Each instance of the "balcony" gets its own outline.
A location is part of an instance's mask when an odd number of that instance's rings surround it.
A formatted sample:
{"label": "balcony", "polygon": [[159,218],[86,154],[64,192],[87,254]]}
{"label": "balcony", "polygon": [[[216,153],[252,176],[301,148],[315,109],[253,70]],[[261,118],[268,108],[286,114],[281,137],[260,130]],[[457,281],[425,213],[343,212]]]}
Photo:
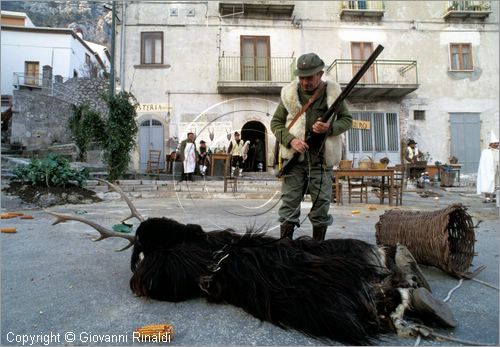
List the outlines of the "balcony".
{"label": "balcony", "polygon": [[[376,60],[363,77],[353,89],[348,99],[352,101],[376,99],[381,97],[388,98],[400,98],[418,89],[417,62],[410,60]],[[331,78],[339,83],[342,88],[346,86],[365,61],[359,60],[337,59],[328,67],[327,72]]]}
{"label": "balcony", "polygon": [[384,1],[342,1],[342,7],[340,13],[340,18],[344,19],[347,17],[353,18],[354,17],[369,17],[377,19],[384,17]]}
{"label": "balcony", "polygon": [[295,58],[285,57],[259,57],[245,58],[234,56],[225,56],[219,58],[219,74],[217,86],[219,93],[225,94],[229,93],[260,94],[274,94],[279,95],[281,88],[295,78],[293,74],[296,63]]}
{"label": "balcony", "polygon": [[13,76],[13,86],[19,89],[24,88],[22,87],[29,88],[42,88],[43,84],[43,78],[42,74],[32,74],[18,73],[14,73]]}
{"label": "balcony", "polygon": [[490,1],[448,1],[448,5],[446,9],[445,13],[443,17],[445,20],[454,19],[461,19],[463,20],[471,18],[472,19],[478,19],[483,20],[488,17],[491,12],[491,5]]}
{"label": "balcony", "polygon": [[273,4],[268,2],[257,3],[254,1],[248,1],[244,2],[219,2],[219,13],[222,18],[224,17],[243,16],[250,18],[261,18],[286,19],[291,18],[294,10],[294,6],[293,1],[280,1],[280,3]]}

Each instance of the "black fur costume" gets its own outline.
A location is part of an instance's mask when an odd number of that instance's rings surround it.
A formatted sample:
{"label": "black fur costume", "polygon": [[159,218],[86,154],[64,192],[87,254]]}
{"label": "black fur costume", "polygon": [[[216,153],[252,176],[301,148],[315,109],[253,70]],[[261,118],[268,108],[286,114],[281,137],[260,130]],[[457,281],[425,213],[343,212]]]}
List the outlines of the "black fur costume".
{"label": "black fur costume", "polygon": [[390,315],[403,300],[398,289],[418,286],[394,265],[394,249],[387,249],[383,252],[376,246],[354,239],[331,239],[324,241],[315,241],[308,237],[293,240],[273,238],[257,231],[238,234],[231,230],[204,232],[199,225],[189,224],[185,225],[168,218],[150,218],[140,224],[136,232],[136,238],[131,263],[133,274],[129,285],[136,295],[176,302],[203,295],[211,302],[225,302],[239,307],[256,317],[284,328],[292,328],[322,340],[337,340],[344,343],[362,345],[373,343],[378,333],[393,329]]}

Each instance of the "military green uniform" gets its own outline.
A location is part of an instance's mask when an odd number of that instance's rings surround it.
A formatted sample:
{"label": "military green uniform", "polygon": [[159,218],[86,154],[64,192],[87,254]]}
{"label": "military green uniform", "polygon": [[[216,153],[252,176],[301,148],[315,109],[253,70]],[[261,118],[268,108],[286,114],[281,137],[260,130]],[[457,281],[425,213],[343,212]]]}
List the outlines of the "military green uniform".
{"label": "military green uniform", "polygon": [[[300,227],[300,206],[304,193],[310,192],[313,205],[308,216],[313,226],[327,226],[332,224],[334,218],[328,213],[330,205],[332,189],[332,175],[333,165],[325,160],[325,151],[318,146],[310,146],[304,156],[303,160],[292,167],[282,182],[282,202],[279,212],[279,219],[281,223],[286,221]],[[271,123],[271,129],[281,144],[288,147],[295,136],[289,131],[285,125],[289,113],[281,100],[274,114]],[[328,108],[326,90],[322,93],[308,109],[305,116],[306,132],[307,137],[318,117],[321,117]],[[329,131],[327,136],[339,135],[352,127],[352,118],[346,106],[343,103]],[[301,106],[305,104],[312,95],[304,93],[299,86],[297,90]]]}

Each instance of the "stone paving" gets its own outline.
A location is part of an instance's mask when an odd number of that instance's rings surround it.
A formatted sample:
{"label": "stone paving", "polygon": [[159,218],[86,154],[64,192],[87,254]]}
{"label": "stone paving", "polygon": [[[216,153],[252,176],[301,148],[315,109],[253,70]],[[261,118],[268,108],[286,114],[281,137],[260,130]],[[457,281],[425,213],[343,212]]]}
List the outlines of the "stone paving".
{"label": "stone paving", "polygon": [[[17,227],[17,234],[1,234],[2,305],[1,316],[1,345],[21,345],[12,340],[15,336],[60,333],[60,341],[49,345],[119,345],[142,344],[132,340],[132,331],[139,326],[164,322],[173,323],[175,331],[172,345],[322,345],[323,343],[294,331],[286,331],[256,319],[237,308],[227,305],[210,304],[201,299],[172,303],[137,298],[131,293],[128,284],[131,274],[129,266],[130,250],[118,253],[113,251],[124,246],[124,240],[107,239],[97,243],[89,242],[98,234],[87,226],[76,222],[72,222],[51,226],[54,219],[43,210],[14,203],[15,198],[2,195],[2,212],[14,207],[18,211],[34,215],[32,220],[8,219],[2,221],[2,227]],[[453,330],[435,329],[446,338],[430,339],[403,338],[392,335],[383,335],[378,345],[458,345],[469,343],[480,345],[499,345],[499,307],[498,287],[499,279],[498,208],[493,204],[486,204],[468,187],[444,190],[434,186],[429,192],[439,196],[422,197],[414,191],[404,192],[403,206],[378,205],[374,194],[370,193],[369,204],[358,204],[331,205],[331,210],[336,222],[328,229],[327,238],[357,238],[374,243],[375,224],[382,213],[391,208],[430,211],[443,208],[452,203],[461,203],[467,206],[475,224],[480,224],[476,230],[475,256],[471,271],[485,264],[485,269],[473,280],[464,281],[452,294],[447,303],[453,311],[459,325]],[[185,223],[199,223],[207,230],[230,227],[242,231],[247,227],[262,226],[272,235],[278,236],[277,209],[279,205],[279,184],[259,182],[260,198],[249,199],[252,184],[242,184],[238,194],[209,191],[220,189],[221,182],[215,183],[218,187],[210,188],[199,182],[178,185],[170,182],[157,184],[157,189],[129,190],[133,202],[143,216],[167,216]],[[56,206],[49,209],[71,214],[78,213],[103,225],[112,226],[128,215],[127,205],[115,194],[103,192],[104,201],[96,204]],[[435,296],[444,300],[460,282],[434,267],[422,266]],[[311,224],[305,219],[295,236],[311,235]],[[100,343],[98,338],[110,335],[122,336],[122,341],[115,343]],[[306,216],[312,203],[306,200],[302,206],[302,218]],[[67,332],[73,332],[77,339],[73,342],[63,339]],[[163,184],[173,189],[170,193],[160,194]]]}

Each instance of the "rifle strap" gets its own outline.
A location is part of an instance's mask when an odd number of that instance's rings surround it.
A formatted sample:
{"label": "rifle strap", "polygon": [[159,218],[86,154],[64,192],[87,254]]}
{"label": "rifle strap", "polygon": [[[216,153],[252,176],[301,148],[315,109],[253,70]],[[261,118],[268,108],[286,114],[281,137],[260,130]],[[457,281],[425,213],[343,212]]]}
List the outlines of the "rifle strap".
{"label": "rifle strap", "polygon": [[290,129],[302,114],[304,114],[325,88],[326,86],[326,82],[325,84],[322,80],[321,83],[310,98],[309,99],[296,114],[290,123],[287,128]]}

